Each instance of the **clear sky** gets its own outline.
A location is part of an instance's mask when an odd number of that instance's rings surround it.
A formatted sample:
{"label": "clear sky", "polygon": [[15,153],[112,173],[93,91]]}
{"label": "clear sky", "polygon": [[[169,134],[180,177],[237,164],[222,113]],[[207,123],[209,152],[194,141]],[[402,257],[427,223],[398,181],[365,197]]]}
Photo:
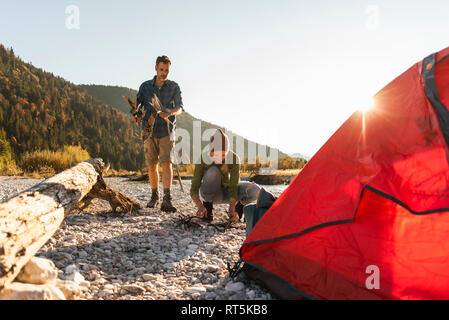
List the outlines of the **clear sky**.
{"label": "clear sky", "polygon": [[[300,152],[311,157],[353,112],[370,104],[372,96],[394,78],[427,55],[449,46],[449,4],[448,0],[406,1],[356,0],[276,1],[252,0],[106,1],[102,0],[84,1],[30,1],[2,1],[0,8],[0,43],[10,47],[25,61],[77,84],[119,85],[137,89],[142,82],[153,77],[155,60],[158,55],[167,54],[173,63],[169,77],[180,85],[186,110],[197,117],[223,126],[254,141],[275,146],[288,153]],[[76,12],[67,9],[71,4],[79,10],[79,25],[77,25]]]}

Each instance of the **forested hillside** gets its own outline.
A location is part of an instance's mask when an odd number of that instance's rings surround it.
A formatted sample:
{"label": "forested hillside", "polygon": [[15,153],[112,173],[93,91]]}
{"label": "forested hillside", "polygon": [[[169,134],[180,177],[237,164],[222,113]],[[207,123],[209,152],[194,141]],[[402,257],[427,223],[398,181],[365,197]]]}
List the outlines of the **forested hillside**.
{"label": "forested hillside", "polygon": [[0,45],[0,126],[4,131],[16,159],[20,159],[24,153],[36,150],[56,150],[65,145],[80,145],[88,150],[89,154],[94,157],[100,157],[111,163],[112,168],[121,169],[136,170],[144,166],[144,160],[138,127],[133,123],[131,118],[114,108],[107,106],[91,97],[84,89],[50,73],[37,68],[30,64],[24,62],[14,54],[13,50]]}
{"label": "forested hillside", "polygon": [[[96,85],[76,85],[62,78],[37,68],[15,56],[13,50],[0,45],[0,123],[2,136],[10,146],[14,160],[20,161],[25,153],[40,150],[55,151],[70,145],[80,145],[94,157],[100,157],[111,164],[113,169],[139,170],[145,167],[143,151],[140,135],[141,130],[133,121],[129,113],[129,105],[120,97],[124,95],[133,98],[137,91],[128,88]],[[187,130],[190,135],[190,162],[193,158],[193,121],[201,121],[201,131],[220,126],[199,120],[186,112],[177,117],[177,127]],[[245,157],[248,151],[248,140],[244,139]],[[279,157],[285,157],[285,153],[279,152]],[[208,141],[202,141],[203,148]]]}

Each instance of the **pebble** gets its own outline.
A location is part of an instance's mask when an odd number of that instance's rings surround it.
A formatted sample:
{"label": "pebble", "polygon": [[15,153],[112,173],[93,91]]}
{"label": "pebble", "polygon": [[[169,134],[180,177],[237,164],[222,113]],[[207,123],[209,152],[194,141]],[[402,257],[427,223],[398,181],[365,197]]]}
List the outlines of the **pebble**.
{"label": "pebble", "polygon": [[194,286],[192,287],[187,287],[185,290],[186,292],[191,293],[204,293],[208,290],[202,286]]}
{"label": "pebble", "polygon": [[184,247],[191,243],[192,239],[190,238],[185,238],[181,240],[178,243],[178,244],[180,247]]}
{"label": "pebble", "polygon": [[193,244],[189,244],[187,247],[188,249],[194,251],[198,249],[198,245]]}
{"label": "pebble", "polygon": [[129,294],[128,293],[128,291],[123,288],[120,290],[120,294],[123,295]]}
{"label": "pebble", "polygon": [[113,295],[113,291],[111,290],[101,290],[98,295],[99,297],[104,298],[104,297]]}
{"label": "pebble", "polygon": [[214,265],[210,265],[212,264],[206,266],[206,272],[213,272],[213,273],[217,272],[220,268],[218,266]]}
{"label": "pebble", "polygon": [[66,277],[67,280],[73,281],[79,284],[81,282],[85,280],[84,276],[82,276],[79,272],[75,272],[71,274]]}
{"label": "pebble", "polygon": [[62,253],[58,253],[51,258],[57,261],[60,261],[65,260],[72,261],[73,259],[72,255],[71,255],[67,253],[61,252]]}
{"label": "pebble", "polygon": [[100,247],[104,245],[104,241],[100,239],[99,239],[95,241],[94,241],[93,245],[97,247]]}
{"label": "pebble", "polygon": [[165,263],[163,266],[163,268],[167,270],[171,270],[175,268],[175,264],[171,262],[169,263]]}
{"label": "pebble", "polygon": [[122,288],[129,292],[137,294],[141,294],[141,293],[145,292],[145,288],[142,287],[134,284],[130,284],[132,285],[126,285],[122,286]]}
{"label": "pebble", "polygon": [[241,290],[245,288],[245,285],[241,282],[231,282],[226,285],[225,290],[228,292],[236,292]]}
{"label": "pebble", "polygon": [[155,275],[151,274],[143,274],[142,277],[144,281],[152,281],[158,278]]}
{"label": "pebble", "polygon": [[205,295],[205,299],[210,300],[214,300],[217,296],[217,294],[213,292],[207,292]]}
{"label": "pebble", "polygon": [[[118,217],[110,214],[110,207],[106,202],[95,199],[83,213],[72,213],[66,217],[61,226],[37,254],[53,261],[60,270],[58,277],[78,283],[81,291],[80,299],[95,300],[120,300],[205,299],[209,300],[246,299],[253,300],[273,298],[268,291],[242,275],[230,282],[226,266],[227,262],[232,265],[239,259],[239,250],[245,239],[245,228],[243,223],[229,229],[224,233],[212,227],[192,228],[179,224],[179,217],[177,213],[168,215],[157,209],[145,209],[132,216]],[[148,198],[148,183],[132,182],[125,178],[105,178],[105,182],[113,189],[124,193],[137,199],[139,195],[145,195],[146,199],[139,202],[144,205]],[[42,180],[30,179],[16,179],[12,177],[0,177],[0,201],[29,188]],[[188,194],[182,194],[179,187],[175,185],[172,189],[172,199],[179,212],[185,215],[194,215],[196,210]],[[226,220],[227,204],[214,206],[215,220],[221,222]],[[190,182],[183,181],[184,187],[188,190]]]}
{"label": "pebble", "polygon": [[202,293],[191,293],[190,295],[192,299],[198,299],[200,298]]}
{"label": "pebble", "polygon": [[90,282],[85,280],[81,280],[83,281],[79,281],[78,284],[79,286],[89,288],[90,286]]}
{"label": "pebble", "polygon": [[161,229],[158,229],[154,231],[154,234],[161,237],[168,237],[169,235],[170,234],[166,231]]}
{"label": "pebble", "polygon": [[212,262],[220,268],[225,268],[226,266],[226,264],[219,258],[213,257],[212,259],[211,257],[211,262]]}
{"label": "pebble", "polygon": [[247,297],[252,300],[253,299],[254,299],[256,294],[254,290],[248,290],[246,293]]}
{"label": "pebble", "polygon": [[229,300],[242,300],[246,298],[245,294],[241,292],[236,292],[238,293],[232,294],[229,298]]}

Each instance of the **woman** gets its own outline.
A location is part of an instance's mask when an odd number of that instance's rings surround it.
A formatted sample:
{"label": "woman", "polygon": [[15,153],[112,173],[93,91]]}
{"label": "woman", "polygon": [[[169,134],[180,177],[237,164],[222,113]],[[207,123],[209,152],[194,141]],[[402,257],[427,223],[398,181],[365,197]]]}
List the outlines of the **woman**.
{"label": "woman", "polygon": [[244,182],[240,183],[240,162],[239,158],[233,151],[229,150],[229,139],[221,129],[217,129],[210,141],[208,153],[202,155],[201,163],[195,165],[194,175],[192,182],[190,191],[191,197],[198,209],[196,216],[205,219],[209,221],[213,221],[213,204],[224,203],[229,202],[228,214],[230,219],[235,221],[241,218],[244,206],[256,200],[259,192],[260,188],[257,184],[249,182]]}

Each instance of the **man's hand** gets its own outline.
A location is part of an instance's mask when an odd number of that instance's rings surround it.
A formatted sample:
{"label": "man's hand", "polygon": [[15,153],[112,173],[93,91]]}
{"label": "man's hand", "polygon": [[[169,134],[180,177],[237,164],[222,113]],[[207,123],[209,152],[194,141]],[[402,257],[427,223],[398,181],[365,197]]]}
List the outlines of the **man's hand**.
{"label": "man's hand", "polygon": [[174,109],[169,109],[173,111],[168,111],[168,109],[164,109],[164,111],[158,112],[159,116],[165,119],[171,116],[176,116],[182,113],[183,111],[183,110],[182,106],[180,106]]}
{"label": "man's hand", "polygon": [[134,97],[134,102],[129,98],[125,96],[122,96],[122,98],[126,101],[127,101],[131,108],[130,114],[131,113],[133,118],[137,125],[140,125],[141,121],[142,121],[143,115],[141,110],[138,111],[137,108],[137,96]]}
{"label": "man's hand", "polygon": [[141,122],[143,117],[143,113],[140,111],[136,112],[132,112],[132,114],[133,118],[137,125],[140,125]]}
{"label": "man's hand", "polygon": [[160,116],[163,118],[167,118],[171,116],[172,114],[173,113],[160,112],[159,115]]}
{"label": "man's hand", "polygon": [[202,206],[198,208],[196,215],[199,218],[206,218],[207,216],[207,210],[204,206],[203,204]]}

